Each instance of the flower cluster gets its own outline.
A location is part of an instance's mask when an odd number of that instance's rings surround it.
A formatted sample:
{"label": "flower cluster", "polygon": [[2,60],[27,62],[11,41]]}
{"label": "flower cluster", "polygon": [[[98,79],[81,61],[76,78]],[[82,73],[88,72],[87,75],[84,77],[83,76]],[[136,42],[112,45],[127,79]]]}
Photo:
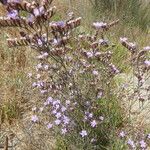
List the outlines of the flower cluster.
{"label": "flower cluster", "polygon": [[145,150],[147,149],[150,142],[149,134],[145,134],[139,133],[140,136],[138,137],[137,135],[133,135],[136,133],[132,133],[132,137],[134,138],[128,137],[131,136],[130,133],[124,132],[126,131],[122,131],[119,133],[119,138],[120,136],[121,140],[125,140],[125,141],[128,146],[128,148],[133,149],[133,150],[136,149]]}
{"label": "flower cluster", "polygon": [[[125,38],[120,38],[121,44],[130,51],[131,55],[131,65],[133,69],[133,74],[137,79],[137,83],[134,90],[132,94],[132,98],[134,99],[134,98],[142,102],[149,100],[149,86],[147,85],[147,81],[149,78],[150,63],[149,59],[148,54],[150,50],[150,46],[144,47],[140,50],[137,45],[137,44],[129,42],[128,43],[128,39],[124,37]],[[142,91],[146,91],[147,93],[147,95],[143,95],[144,92]]]}

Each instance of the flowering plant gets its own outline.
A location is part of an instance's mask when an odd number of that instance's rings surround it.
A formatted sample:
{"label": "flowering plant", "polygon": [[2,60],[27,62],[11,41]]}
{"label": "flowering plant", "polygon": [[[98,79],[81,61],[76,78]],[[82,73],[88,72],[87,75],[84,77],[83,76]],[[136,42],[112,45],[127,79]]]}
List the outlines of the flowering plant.
{"label": "flowering plant", "polygon": [[[3,1],[8,13],[6,17],[0,17],[0,27],[19,27],[20,31],[20,38],[7,39],[9,47],[30,46],[33,50],[37,51],[37,58],[38,64],[36,65],[34,73],[29,73],[28,76],[32,81],[32,85],[33,89],[37,89],[40,94],[41,101],[34,104],[35,105],[32,109],[33,114],[31,117],[31,121],[36,124],[44,127],[55,135],[62,135],[66,141],[68,147],[70,147],[69,142],[77,139],[81,139],[74,143],[75,146],[85,149],[101,149],[109,144],[109,133],[114,134],[114,128],[121,127],[123,122],[123,114],[119,113],[122,111],[117,98],[117,93],[115,93],[114,77],[122,72],[115,66],[112,57],[115,45],[106,39],[105,34],[108,30],[119,22],[119,19],[110,23],[96,22],[92,25],[94,30],[92,35],[80,33],[78,32],[81,22],[81,17],[75,18],[73,13],[69,13],[68,18],[63,21],[52,21],[56,8],[51,6],[52,0],[43,0],[39,3],[34,1],[30,3],[25,1],[17,0],[11,0],[9,1]],[[136,73],[140,85],[142,75],[149,70],[150,66],[149,62],[146,58],[145,55],[149,48],[147,47],[138,53],[134,43],[128,43],[126,38],[120,38],[122,45],[131,51],[132,57],[133,67],[137,68]],[[28,16],[24,17],[21,14],[22,10],[26,12]],[[114,116],[117,120],[115,124],[111,120]],[[114,104],[116,107],[112,108]]]}

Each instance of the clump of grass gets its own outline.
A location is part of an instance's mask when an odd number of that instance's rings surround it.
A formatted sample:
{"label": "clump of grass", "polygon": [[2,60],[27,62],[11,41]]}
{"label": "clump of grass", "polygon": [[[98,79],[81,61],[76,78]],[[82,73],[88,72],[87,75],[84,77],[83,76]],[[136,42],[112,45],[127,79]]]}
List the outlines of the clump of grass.
{"label": "clump of grass", "polygon": [[0,97],[1,102],[0,106],[1,114],[1,125],[6,123],[13,124],[22,117],[23,109],[26,107],[22,105],[25,104],[26,100],[26,97],[24,93],[26,92],[26,84],[25,76],[24,71],[25,73],[25,68],[27,65],[26,61],[25,48],[9,49],[9,48],[5,42],[4,42],[8,36],[9,35],[16,35],[16,32],[19,30],[17,29],[16,28],[15,32],[10,29],[2,30],[0,36],[0,42],[1,46],[0,53],[0,76],[1,74],[0,81],[0,86],[2,87],[0,91],[1,95],[0,93],[1,99]]}
{"label": "clump of grass", "polygon": [[150,4],[148,1],[134,0],[123,0],[125,1],[119,0],[90,0],[78,1],[64,0],[64,5],[68,5],[66,7],[68,6],[68,9],[72,9],[77,14],[83,17],[84,19],[85,26],[89,26],[89,22],[90,23],[96,20],[109,21],[114,19],[119,18],[121,22],[122,22],[120,26],[121,30],[118,31],[120,31],[120,35],[123,34],[123,31],[128,28],[132,29],[136,29],[148,32],[150,25],[150,14],[149,10]]}
{"label": "clump of grass", "polygon": [[1,110],[0,117],[1,115],[1,124],[8,122],[10,124],[15,120],[19,118],[20,118],[21,111],[18,105],[14,100],[11,100],[11,101],[3,103],[3,106],[0,106]]}
{"label": "clump of grass", "polygon": [[100,16],[100,18],[104,16],[108,16],[109,18],[118,17],[116,18],[121,18],[124,23],[130,26],[139,27],[144,30],[146,30],[149,28],[150,24],[149,8],[150,4],[149,2],[137,0],[123,0],[125,1],[117,0],[111,0],[113,1],[107,0],[94,0],[96,1],[91,1],[91,3],[93,6],[93,10],[97,16],[96,18],[98,19]]}

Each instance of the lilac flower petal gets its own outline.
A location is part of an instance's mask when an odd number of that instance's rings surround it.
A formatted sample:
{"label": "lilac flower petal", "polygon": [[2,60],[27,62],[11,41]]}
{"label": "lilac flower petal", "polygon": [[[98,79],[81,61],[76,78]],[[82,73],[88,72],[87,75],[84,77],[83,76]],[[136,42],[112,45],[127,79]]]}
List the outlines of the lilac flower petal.
{"label": "lilac flower petal", "polygon": [[146,66],[150,66],[150,61],[149,60],[145,60],[144,63]]}
{"label": "lilac flower petal", "polygon": [[56,125],[60,125],[61,121],[60,119],[56,119],[55,122]]}
{"label": "lilac flower petal", "polygon": [[125,138],[125,133],[126,132],[122,131],[119,133],[119,137],[123,138],[124,136]]}
{"label": "lilac flower petal", "polygon": [[51,129],[53,126],[53,124],[49,123],[47,126],[48,129]]}
{"label": "lilac flower petal", "polygon": [[61,129],[61,133],[64,134],[68,133],[67,132],[67,130],[68,129],[65,128]]}
{"label": "lilac flower petal", "polygon": [[80,133],[81,136],[84,137],[88,135],[86,130],[82,130]]}
{"label": "lilac flower petal", "polygon": [[7,17],[10,19],[18,19],[19,17],[18,11],[16,10],[12,10],[8,12]]}
{"label": "lilac flower petal", "polygon": [[143,48],[144,50],[149,51],[150,50],[150,46],[147,46]]}
{"label": "lilac flower petal", "polygon": [[58,26],[62,28],[66,26],[64,25],[66,25],[64,21],[59,21],[55,24]]}
{"label": "lilac flower petal", "polygon": [[106,27],[107,25],[107,23],[101,22],[94,22],[93,25],[96,29],[101,29]]}
{"label": "lilac flower petal", "polygon": [[97,124],[96,120],[94,120],[90,123],[93,128],[97,126]]}
{"label": "lilac flower petal", "polygon": [[20,3],[22,1],[20,0],[7,0],[8,3],[13,3],[11,2],[16,3]]}
{"label": "lilac flower petal", "polygon": [[27,22],[30,23],[34,22],[35,18],[34,15],[30,14],[27,18]]}
{"label": "lilac flower petal", "polygon": [[96,76],[100,73],[97,72],[99,71],[93,70],[93,73],[92,71],[93,75],[97,75]]}
{"label": "lilac flower petal", "polygon": [[147,146],[146,142],[143,140],[142,140],[138,143],[140,143],[140,147],[142,148],[146,148]]}
{"label": "lilac flower petal", "polygon": [[56,116],[57,119],[61,117],[63,115],[59,112],[57,112],[55,116]]}
{"label": "lilac flower petal", "polygon": [[33,115],[31,118],[31,121],[35,123],[39,121],[39,117],[38,119],[37,115]]}
{"label": "lilac flower petal", "polygon": [[134,141],[133,142],[130,138],[127,142],[127,144],[133,148],[135,148],[136,147]]}

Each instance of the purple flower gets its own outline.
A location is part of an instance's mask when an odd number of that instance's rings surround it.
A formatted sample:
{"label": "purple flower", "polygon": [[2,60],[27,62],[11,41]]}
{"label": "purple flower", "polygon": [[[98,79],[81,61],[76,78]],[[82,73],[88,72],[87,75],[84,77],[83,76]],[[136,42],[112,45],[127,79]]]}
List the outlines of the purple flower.
{"label": "purple flower", "polygon": [[56,114],[57,112],[58,111],[54,109],[52,112],[52,114]]}
{"label": "purple flower", "polygon": [[34,22],[35,18],[34,15],[30,14],[27,18],[27,22],[30,23]]}
{"label": "purple flower", "polygon": [[94,22],[93,25],[96,29],[101,29],[106,27],[107,25],[107,23],[101,22]]}
{"label": "purple flower", "polygon": [[82,130],[80,133],[81,136],[84,137],[88,135],[86,130]]}
{"label": "purple flower", "polygon": [[44,85],[43,81],[37,81],[37,87],[40,88],[44,86]]}
{"label": "purple flower", "polygon": [[127,142],[127,143],[131,148],[135,148],[134,140],[133,142],[130,138]]}
{"label": "purple flower", "polygon": [[8,18],[11,19],[18,19],[19,18],[18,14],[19,15],[17,10],[10,10],[7,15]]}
{"label": "purple flower", "polygon": [[51,129],[53,126],[53,124],[49,123],[47,126],[48,129]]}
{"label": "purple flower", "polygon": [[36,81],[35,83],[34,81],[32,84],[33,87],[36,87],[37,85]]}
{"label": "purple flower", "polygon": [[47,106],[48,105],[47,100],[45,103],[44,101],[44,106]]}
{"label": "purple flower", "polygon": [[87,52],[86,54],[88,58],[89,58],[93,57],[93,53],[91,52]]}
{"label": "purple flower", "polygon": [[97,72],[99,71],[93,70],[93,73],[92,71],[93,75],[97,75],[96,76],[100,73]]}
{"label": "purple flower", "polygon": [[70,120],[67,116],[63,116],[63,123],[66,124],[64,125],[69,124]]}
{"label": "purple flower", "polygon": [[36,17],[41,15],[44,14],[45,10],[43,6],[42,6],[38,8],[35,8],[33,11],[33,13]]}
{"label": "purple flower", "polygon": [[52,45],[53,44],[55,46],[59,44],[60,42],[60,40],[58,39],[53,39]]}
{"label": "purple flower", "polygon": [[140,147],[142,148],[146,148],[147,146],[146,142],[143,140],[142,140],[138,143],[140,143]]}
{"label": "purple flower", "polygon": [[146,60],[145,59],[144,63],[147,67],[150,66],[150,61]]}
{"label": "purple flower", "polygon": [[22,1],[20,0],[7,0],[8,3],[12,3],[10,2],[16,3],[20,3]]}
{"label": "purple flower", "polygon": [[41,47],[43,44],[42,40],[39,38],[37,41],[38,45]]}
{"label": "purple flower", "polygon": [[61,111],[63,112],[67,110],[66,107],[62,106]]}
{"label": "purple flower", "polygon": [[97,126],[97,124],[96,120],[94,120],[90,123],[93,128]]}
{"label": "purple flower", "polygon": [[52,97],[48,97],[47,100],[48,105],[49,104],[53,102],[53,98]]}
{"label": "purple flower", "polygon": [[35,16],[39,16],[40,14],[38,7],[37,9],[36,7],[33,11],[33,12]]}
{"label": "purple flower", "polygon": [[57,119],[61,117],[63,115],[59,112],[57,112],[55,116],[56,116]]}
{"label": "purple flower", "polygon": [[150,50],[150,46],[147,46],[143,48],[144,50],[149,51]]}
{"label": "purple flower", "polygon": [[90,118],[94,117],[93,116],[93,113],[89,113],[88,116]]}
{"label": "purple flower", "polygon": [[55,101],[54,100],[52,104],[53,104],[54,107],[56,104],[60,104],[60,100],[56,100]]}
{"label": "purple flower", "polygon": [[66,26],[64,25],[66,25],[64,21],[60,21],[56,22],[56,25],[62,28]]}
{"label": "purple flower", "polygon": [[40,14],[44,14],[45,13],[45,9],[44,6],[40,6],[42,7],[39,7],[39,10]]}
{"label": "purple flower", "polygon": [[31,121],[35,123],[39,121],[39,117],[38,119],[37,115],[33,115],[31,118]]}
{"label": "purple flower", "polygon": [[43,56],[47,57],[49,55],[46,51],[44,54],[43,52]]}
{"label": "purple flower", "polygon": [[55,108],[57,111],[60,107],[60,105],[58,104],[57,105],[56,103]]}
{"label": "purple flower", "polygon": [[48,65],[44,65],[44,69],[47,70],[48,70],[49,66]]}
{"label": "purple flower", "polygon": [[56,125],[60,125],[61,121],[60,119],[56,119],[55,122]]}
{"label": "purple flower", "polygon": [[42,90],[40,91],[42,95],[43,94],[47,93],[47,90]]}
{"label": "purple flower", "polygon": [[119,133],[119,137],[124,138],[125,137],[125,133],[126,132],[122,131]]}
{"label": "purple flower", "polygon": [[37,70],[38,69],[42,68],[42,64],[40,62],[37,66]]}
{"label": "purple flower", "polygon": [[62,128],[61,131],[62,134],[66,134],[67,133],[67,129],[66,128]]}

